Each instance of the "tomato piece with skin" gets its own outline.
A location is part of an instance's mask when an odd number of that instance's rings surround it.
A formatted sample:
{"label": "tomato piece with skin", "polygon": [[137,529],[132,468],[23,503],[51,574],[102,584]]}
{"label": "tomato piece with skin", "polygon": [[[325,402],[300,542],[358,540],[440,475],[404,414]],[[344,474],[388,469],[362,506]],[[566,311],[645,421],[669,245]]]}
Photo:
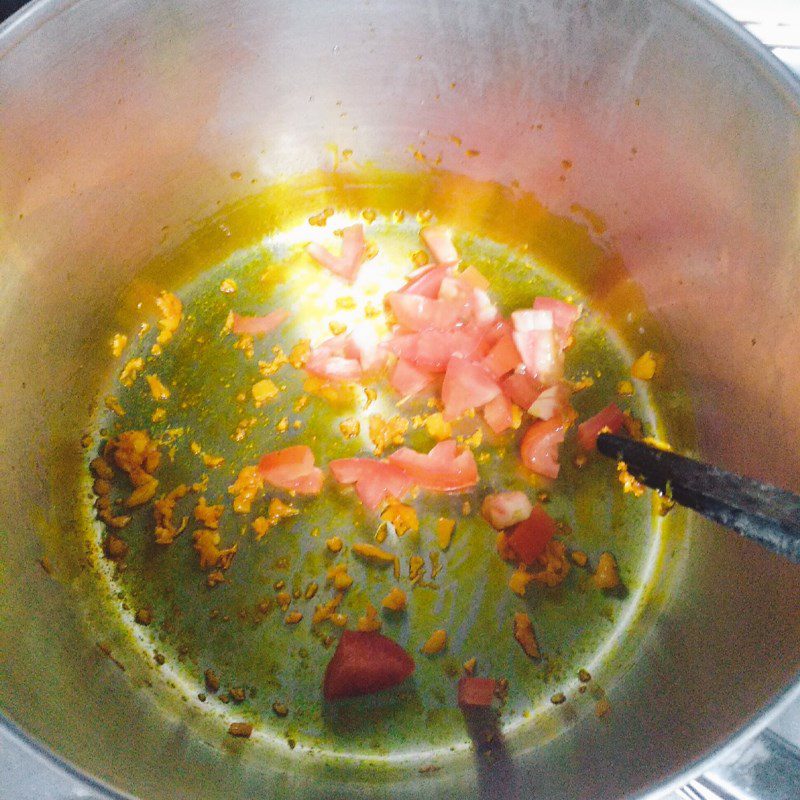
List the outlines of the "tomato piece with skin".
{"label": "tomato piece with skin", "polygon": [[319,494],[324,483],[324,473],[319,467],[313,467],[308,474],[299,477],[290,481],[286,481],[281,487],[289,491],[293,491],[303,495],[314,495]]}
{"label": "tomato piece with skin", "polygon": [[496,684],[495,679],[467,676],[459,679],[457,694],[458,704],[461,708],[485,708],[491,705],[495,694]]}
{"label": "tomato piece with skin", "polygon": [[565,415],[555,415],[551,419],[534,422],[525,433],[520,446],[521,457],[524,465],[533,472],[544,477],[554,479],[558,477],[560,466],[558,461],[560,444],[564,441],[566,431],[572,422],[572,414]]}
{"label": "tomato piece with skin", "polygon": [[516,525],[508,538],[507,543],[519,561],[529,566],[535,563],[536,559],[544,553],[547,544],[554,536],[557,530],[556,523],[547,513],[542,506],[537,504],[533,509],[529,517]]}
{"label": "tomato piece with skin", "polygon": [[542,384],[537,381],[525,372],[519,372],[515,371],[501,381],[501,387],[505,395],[516,405],[525,410],[529,409],[543,389]]}
{"label": "tomato piece with skin", "polygon": [[411,331],[419,331],[429,329],[447,331],[453,328],[462,318],[461,310],[457,304],[439,299],[431,299],[420,295],[392,292],[387,297],[389,305],[396,319],[401,326]]}
{"label": "tomato piece with skin", "polygon": [[587,452],[595,449],[598,435],[602,430],[607,428],[612,433],[617,434],[624,426],[625,418],[623,413],[616,404],[612,402],[607,407],[578,426],[578,443]]}
{"label": "tomato piece with skin", "polygon": [[483,412],[485,421],[495,434],[500,434],[513,427],[513,405],[504,394],[500,393],[483,407]]}
{"label": "tomato piece with skin", "polygon": [[355,484],[356,491],[362,503],[372,510],[376,510],[388,495],[400,500],[413,486],[411,478],[400,468],[386,462],[367,458],[350,458],[331,461],[329,466],[336,480],[343,484]]}
{"label": "tomato piece with skin", "polygon": [[399,291],[398,293],[422,296],[434,299],[438,298],[441,285],[443,279],[452,273],[451,268],[446,266],[427,266],[412,273],[409,280]]}
{"label": "tomato piece with skin", "polygon": [[489,352],[484,358],[482,362],[497,379],[501,378],[521,365],[522,360],[514,342],[511,332],[505,332],[492,347]]}
{"label": "tomato piece with skin", "polygon": [[289,318],[290,314],[284,309],[276,309],[266,315],[262,316],[244,316],[234,313],[231,331],[235,334],[263,335],[273,331]]}
{"label": "tomato piece with skin", "polygon": [[400,684],[414,673],[415,667],[414,660],[402,647],[392,640],[375,631],[370,632],[345,630],[326,669],[323,685],[323,694],[326,701],[373,694]]}
{"label": "tomato piece with skin", "polygon": [[525,329],[527,330],[515,330],[513,334],[513,340],[527,371],[534,378],[546,385],[555,383],[562,378],[563,370],[563,353],[558,344],[554,330]]}
{"label": "tomato piece with skin", "polygon": [[444,372],[452,356],[459,356],[468,360],[480,349],[483,339],[481,332],[477,329],[467,324],[452,331],[443,332],[439,331],[424,331],[417,335],[412,350],[407,342],[403,343],[407,352],[414,354],[402,354],[415,364],[418,368],[437,373]]}
{"label": "tomato piece with skin", "polygon": [[275,485],[280,485],[289,481],[295,480],[309,474],[314,467],[315,459],[313,453],[307,445],[297,445],[264,454],[258,463],[258,471],[263,479]]}
{"label": "tomato piece with skin", "polygon": [[340,256],[335,256],[320,244],[312,243],[307,246],[306,250],[313,259],[333,273],[352,283],[357,276],[366,254],[366,243],[364,237],[363,225],[361,223],[344,228],[342,236],[342,250]]}
{"label": "tomato piece with skin", "polygon": [[581,314],[581,307],[551,297],[537,297],[533,304],[533,310],[548,311],[552,314],[553,322],[561,348],[567,347],[570,342],[574,326]]}
{"label": "tomato piece with skin", "polygon": [[478,481],[477,465],[471,451],[466,447],[459,453],[455,440],[446,440],[434,446],[428,454],[420,453],[407,447],[400,448],[388,457],[389,462],[406,472],[414,483],[422,488],[437,492],[455,493],[465,491],[475,486]]}
{"label": "tomato piece with skin", "polygon": [[501,390],[489,371],[482,365],[457,356],[450,359],[448,363],[441,391],[441,398],[444,404],[444,415],[446,419],[454,419],[472,408],[480,408],[501,394]]}
{"label": "tomato piece with skin", "polygon": [[422,391],[434,381],[435,377],[433,373],[420,369],[405,358],[398,358],[391,375],[390,382],[393,388],[403,397],[411,397]]}
{"label": "tomato piece with skin", "polygon": [[452,241],[452,236],[450,230],[440,225],[432,225],[422,229],[420,234],[423,241],[437,264],[446,265],[451,265],[456,264],[459,260],[459,255]]}

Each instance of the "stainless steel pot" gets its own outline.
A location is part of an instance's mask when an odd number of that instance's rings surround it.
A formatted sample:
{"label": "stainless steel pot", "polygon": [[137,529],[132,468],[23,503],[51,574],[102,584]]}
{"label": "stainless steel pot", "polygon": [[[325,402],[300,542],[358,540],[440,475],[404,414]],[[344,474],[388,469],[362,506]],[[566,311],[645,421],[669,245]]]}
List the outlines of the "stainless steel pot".
{"label": "stainless steel pot", "polygon": [[[683,368],[695,407],[702,457],[797,490],[800,485],[800,375],[797,340],[800,298],[800,94],[796,80],[706,2],[607,0],[434,1],[346,0],[148,2],[144,0],[46,2],[31,5],[0,29],[0,341],[2,429],[0,433],[0,705],[7,718],[80,769],[141,798],[338,796],[507,796],[559,798],[609,798],[650,795],[694,773],[737,732],[767,723],[771,710],[800,693],[800,582],[795,568],[720,530],[698,521],[675,558],[683,571],[632,660],[609,689],[615,714],[608,726],[588,717],[535,748],[522,735],[508,743],[508,758],[476,764],[469,755],[426,777],[400,765],[363,773],[290,758],[265,760],[257,751],[207,733],[187,708],[154,703],[143,673],[124,674],[98,653],[81,604],[83,558],[70,534],[77,511],[67,467],[74,461],[96,385],[88,378],[102,336],[113,320],[115,294],[170,237],[250,188],[229,178],[234,169],[269,180],[318,168],[332,142],[390,168],[414,169],[407,147],[457,132],[481,158],[445,151],[443,167],[481,179],[518,181],[558,214],[578,203],[605,219],[610,237],[674,344],[670,357]],[[36,563],[44,553],[59,563],[58,581],[49,578]],[[561,181],[563,158],[574,162],[567,181]]]}

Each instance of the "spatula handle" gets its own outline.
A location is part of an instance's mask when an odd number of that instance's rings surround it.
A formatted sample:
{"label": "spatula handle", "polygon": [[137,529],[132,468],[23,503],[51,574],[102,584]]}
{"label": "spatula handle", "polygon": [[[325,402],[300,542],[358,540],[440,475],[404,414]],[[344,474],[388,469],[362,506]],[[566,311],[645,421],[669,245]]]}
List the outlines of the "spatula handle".
{"label": "spatula handle", "polygon": [[800,496],[791,492],[628,438],[602,432],[597,438],[597,449],[602,454],[625,463],[630,474],[648,487],[659,490],[677,502],[795,562],[800,564]]}

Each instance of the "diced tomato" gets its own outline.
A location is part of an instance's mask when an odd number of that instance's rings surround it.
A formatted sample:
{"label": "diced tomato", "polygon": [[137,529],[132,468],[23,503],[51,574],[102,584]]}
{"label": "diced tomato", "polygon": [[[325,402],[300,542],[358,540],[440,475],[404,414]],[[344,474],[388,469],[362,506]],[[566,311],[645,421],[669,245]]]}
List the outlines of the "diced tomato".
{"label": "diced tomato", "polygon": [[417,394],[431,384],[435,378],[434,374],[418,368],[406,359],[399,357],[391,374],[390,382],[393,388],[403,397],[409,397]]}
{"label": "diced tomato", "polygon": [[529,407],[528,412],[533,416],[543,420],[547,420],[558,414],[563,414],[569,403],[570,393],[569,389],[564,383],[559,383],[544,390]]}
{"label": "diced tomato", "polygon": [[345,358],[340,356],[328,355],[312,352],[305,365],[305,369],[311,374],[336,381],[342,381],[346,382],[357,381],[362,377],[363,371],[358,360]]}
{"label": "diced tomato", "polygon": [[479,330],[468,324],[451,331],[425,331],[416,335],[413,345],[405,339],[400,345],[390,344],[391,350],[413,362],[418,368],[436,373],[444,372],[451,357],[456,356],[469,359],[478,351],[482,343],[482,336]]}
{"label": "diced tomato", "polygon": [[500,393],[493,399],[484,406],[483,413],[486,422],[495,434],[500,434],[512,427],[513,423],[512,404],[504,394]]}
{"label": "diced tomato", "polygon": [[355,325],[345,339],[343,347],[343,353],[345,357],[358,360],[364,372],[372,372],[382,367],[386,360],[386,352],[381,346],[374,326],[365,321]]}
{"label": "diced tomato", "polygon": [[483,327],[494,323],[498,316],[498,310],[491,300],[488,294],[483,289],[473,288],[472,308],[473,319],[478,326]]}
{"label": "diced tomato", "polygon": [[290,491],[296,491],[303,494],[317,494],[321,489],[324,480],[324,476],[321,470],[314,466],[314,456],[310,448],[304,445],[298,445],[265,454],[258,463],[258,471],[262,479],[274,486]]}
{"label": "diced tomato", "polygon": [[547,385],[555,383],[563,376],[563,354],[556,340],[555,332],[551,330],[515,330],[513,334],[514,343],[528,372],[534,378]]}
{"label": "diced tomato", "polygon": [[442,300],[435,300],[418,295],[392,292],[388,296],[388,301],[391,309],[401,326],[412,331],[418,331],[429,329],[447,331],[454,327],[461,319],[460,309],[456,304]]}
{"label": "diced tomato", "polygon": [[324,474],[321,469],[317,467],[313,467],[309,473],[287,482],[281,487],[289,491],[294,491],[300,494],[307,495],[314,495],[319,494],[324,483]]}
{"label": "diced tomato", "polygon": [[552,312],[548,311],[528,309],[522,309],[513,312],[511,316],[514,329],[521,332],[534,331],[549,331],[554,329],[554,321]]}
{"label": "diced tomato", "polygon": [[558,462],[559,446],[564,440],[566,431],[572,422],[571,416],[557,415],[548,420],[541,420],[533,423],[526,432],[521,443],[521,457],[524,465],[533,472],[548,478],[555,479],[558,475],[560,467]]}
{"label": "diced tomato", "polygon": [[529,518],[533,510],[533,506],[525,493],[518,491],[507,491],[498,493],[487,495],[482,503],[481,512],[485,520],[493,527],[498,530],[506,529]]}
{"label": "diced tomato", "polygon": [[431,253],[436,263],[442,265],[449,265],[456,264],[459,260],[459,255],[452,241],[452,236],[450,231],[442,225],[434,225],[423,228],[421,232],[421,236],[426,246]]}
{"label": "diced tomato", "polygon": [[557,331],[560,347],[565,348],[570,342],[574,326],[581,314],[581,307],[551,297],[537,297],[534,301],[533,306],[534,310],[550,311],[553,316],[554,327]]}
{"label": "diced tomato", "polygon": [[323,686],[323,694],[326,700],[331,700],[372,694],[399,684],[410,676],[415,671],[415,663],[409,654],[394,641],[375,631],[368,632],[345,630],[326,669]]}
{"label": "diced tomato", "polygon": [[451,268],[446,266],[427,266],[411,274],[410,279],[403,288],[399,290],[400,293],[417,295],[434,299],[438,297],[439,292],[442,281],[445,277],[451,273]]}
{"label": "diced tomato", "polygon": [[459,679],[457,696],[458,698],[458,705],[463,708],[476,707],[489,707],[493,699],[496,687],[496,683],[495,679],[466,676]]}
{"label": "diced tomato", "polygon": [[585,421],[578,426],[578,441],[583,450],[590,451],[595,450],[598,435],[605,427],[612,433],[618,433],[623,427],[625,420],[624,414],[615,403],[611,404],[598,413]]}
{"label": "diced tomato", "polygon": [[507,544],[514,553],[519,561],[530,566],[544,553],[547,544],[553,537],[557,530],[555,522],[540,505],[536,505],[527,519],[517,524],[508,538]]}
{"label": "diced tomato", "polygon": [[440,288],[438,297],[440,301],[449,303],[457,312],[459,321],[470,321],[473,315],[473,310],[474,288],[459,276],[446,276],[442,281]]}
{"label": "diced tomato", "polygon": [[236,334],[242,334],[261,335],[269,333],[282,324],[290,316],[289,312],[284,309],[277,309],[264,316],[240,316],[234,312],[233,318],[232,331]]}
{"label": "diced tomato", "polygon": [[460,278],[470,284],[473,288],[483,290],[484,292],[488,290],[490,286],[490,282],[478,269],[471,265],[470,265],[460,273]]}
{"label": "diced tomato", "polygon": [[496,378],[500,378],[515,369],[521,364],[521,358],[512,337],[510,332],[502,333],[502,335],[483,359],[483,363]]}
{"label": "diced tomato", "polygon": [[501,381],[501,386],[504,393],[511,401],[521,408],[526,410],[530,407],[541,392],[543,387],[540,383],[532,378],[528,373],[515,371]]}
{"label": "diced tomato", "polygon": [[299,478],[310,473],[315,461],[313,453],[307,445],[296,445],[265,454],[260,460],[258,470],[264,480],[276,485]]}
{"label": "diced tomato", "polygon": [[461,415],[469,409],[481,407],[499,395],[501,390],[489,371],[481,365],[456,356],[450,359],[448,363],[441,391],[441,397],[444,404],[444,415],[446,419],[453,419]]}
{"label": "diced tomato", "polygon": [[400,500],[412,487],[412,480],[402,469],[386,462],[367,458],[351,458],[331,461],[329,465],[336,480],[343,484],[356,484],[356,491],[363,504],[374,511],[388,495]]}
{"label": "diced tomato", "polygon": [[342,239],[342,251],[341,256],[335,256],[323,246],[313,242],[307,246],[307,251],[312,258],[335,274],[350,282],[355,280],[366,253],[363,225],[361,223],[344,228]]}
{"label": "diced tomato", "polygon": [[456,442],[452,439],[436,444],[427,455],[403,446],[388,457],[390,463],[404,470],[410,477],[414,483],[422,488],[438,492],[460,492],[468,490],[477,484],[478,480],[477,466],[472,452],[467,448],[458,453]]}

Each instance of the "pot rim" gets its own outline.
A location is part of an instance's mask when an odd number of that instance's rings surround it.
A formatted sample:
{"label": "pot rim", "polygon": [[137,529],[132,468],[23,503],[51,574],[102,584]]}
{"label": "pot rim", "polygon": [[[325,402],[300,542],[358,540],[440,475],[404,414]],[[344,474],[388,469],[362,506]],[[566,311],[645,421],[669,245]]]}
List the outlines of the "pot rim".
{"label": "pot rim", "polygon": [[[724,36],[728,45],[738,50],[800,113],[800,77],[774,55],[767,46],[710,0],[665,0],[671,5],[696,16],[712,35]],[[745,724],[745,725],[673,774],[634,796],[629,800],[654,800],[676,790],[709,768],[725,754],[731,752],[764,729],[793,702],[800,701],[800,672]],[[99,800],[137,800],[134,796],[122,792],[100,779],[85,772],[17,725],[0,710],[0,736],[10,737],[29,757],[42,759],[85,787],[99,793]],[[48,22],[84,0],[32,0],[0,24],[0,61],[29,36]]]}

